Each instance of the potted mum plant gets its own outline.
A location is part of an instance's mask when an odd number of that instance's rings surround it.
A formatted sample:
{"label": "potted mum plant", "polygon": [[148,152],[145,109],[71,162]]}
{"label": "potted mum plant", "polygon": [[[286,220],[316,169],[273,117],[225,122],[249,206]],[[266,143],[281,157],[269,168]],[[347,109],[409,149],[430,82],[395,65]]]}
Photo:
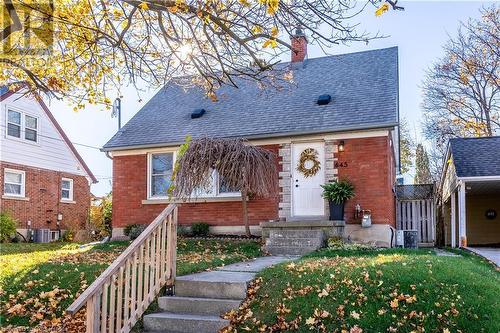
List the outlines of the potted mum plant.
{"label": "potted mum plant", "polygon": [[329,201],[330,220],[344,220],[344,212],[345,202],[355,196],[354,190],[354,186],[350,182],[346,180],[341,181],[333,182],[320,186],[323,188],[323,197]]}

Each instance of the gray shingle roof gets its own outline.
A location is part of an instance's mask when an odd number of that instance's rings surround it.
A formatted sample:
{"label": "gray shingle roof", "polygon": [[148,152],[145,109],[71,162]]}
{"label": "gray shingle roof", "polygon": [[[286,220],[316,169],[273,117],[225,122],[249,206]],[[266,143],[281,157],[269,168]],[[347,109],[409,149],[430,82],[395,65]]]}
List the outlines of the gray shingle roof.
{"label": "gray shingle roof", "polygon": [[[173,84],[164,87],[104,146],[103,150],[109,150],[177,144],[184,141],[187,134],[194,138],[206,136],[213,137],[233,137],[260,138],[285,135],[332,132],[345,130],[390,127],[394,126],[398,120],[398,47],[382,49],[310,59],[305,62],[305,66],[294,70],[294,83],[281,90],[260,90],[254,82],[238,82],[239,88],[224,86],[217,91],[219,102],[213,102],[206,98],[200,88],[192,88],[186,91],[181,87]],[[333,102],[324,106],[317,106],[316,101],[320,94],[330,94]],[[194,109],[204,108],[208,111],[199,119],[191,119],[190,115]]]}
{"label": "gray shingle roof", "polygon": [[450,139],[450,147],[453,160],[458,177],[494,176],[500,176],[500,136],[494,136],[496,137],[473,138],[456,138]]}

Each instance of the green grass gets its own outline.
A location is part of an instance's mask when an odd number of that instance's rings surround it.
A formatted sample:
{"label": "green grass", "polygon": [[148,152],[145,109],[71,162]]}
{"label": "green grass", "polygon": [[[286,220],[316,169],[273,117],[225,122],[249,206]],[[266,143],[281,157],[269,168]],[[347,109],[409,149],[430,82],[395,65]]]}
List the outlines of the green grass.
{"label": "green grass", "polygon": [[247,300],[243,309],[229,316],[232,320],[232,327],[238,330],[256,332],[260,329],[289,330],[295,328],[297,332],[359,332],[410,332],[487,332],[496,333],[500,331],[500,273],[488,263],[476,256],[460,251],[461,257],[450,257],[436,256],[432,250],[403,250],[399,249],[377,250],[338,250],[326,249],[307,256],[296,262],[283,264],[264,270],[253,289],[257,292]]}
{"label": "green grass", "polygon": [[[66,308],[75,298],[77,293],[83,291],[127,246],[129,242],[110,242],[80,249],[79,244],[71,243],[25,244],[0,244],[0,327],[11,325],[16,327],[27,326],[32,327],[37,325],[40,321],[60,318]],[[182,275],[248,259],[260,256],[260,245],[255,242],[217,241],[201,241],[178,239],[178,251],[177,274]]]}

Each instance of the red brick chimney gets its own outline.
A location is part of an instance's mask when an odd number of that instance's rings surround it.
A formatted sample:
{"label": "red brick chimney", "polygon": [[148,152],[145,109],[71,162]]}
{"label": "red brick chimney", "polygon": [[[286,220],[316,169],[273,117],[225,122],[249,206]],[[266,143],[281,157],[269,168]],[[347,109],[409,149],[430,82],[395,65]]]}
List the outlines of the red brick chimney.
{"label": "red brick chimney", "polygon": [[297,27],[294,34],[290,37],[291,41],[292,50],[291,51],[291,61],[292,63],[297,62],[303,62],[307,55],[307,43],[308,45],[307,39],[304,33],[300,27]]}

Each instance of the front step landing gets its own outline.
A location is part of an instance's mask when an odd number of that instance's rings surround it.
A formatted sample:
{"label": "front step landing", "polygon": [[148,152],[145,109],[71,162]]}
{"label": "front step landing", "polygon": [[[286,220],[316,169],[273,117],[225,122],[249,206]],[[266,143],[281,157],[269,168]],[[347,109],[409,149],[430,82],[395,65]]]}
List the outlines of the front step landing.
{"label": "front step landing", "polygon": [[325,234],[323,230],[319,229],[300,229],[293,228],[289,229],[271,229],[265,247],[268,252],[274,255],[303,255],[317,250],[325,245]]}

